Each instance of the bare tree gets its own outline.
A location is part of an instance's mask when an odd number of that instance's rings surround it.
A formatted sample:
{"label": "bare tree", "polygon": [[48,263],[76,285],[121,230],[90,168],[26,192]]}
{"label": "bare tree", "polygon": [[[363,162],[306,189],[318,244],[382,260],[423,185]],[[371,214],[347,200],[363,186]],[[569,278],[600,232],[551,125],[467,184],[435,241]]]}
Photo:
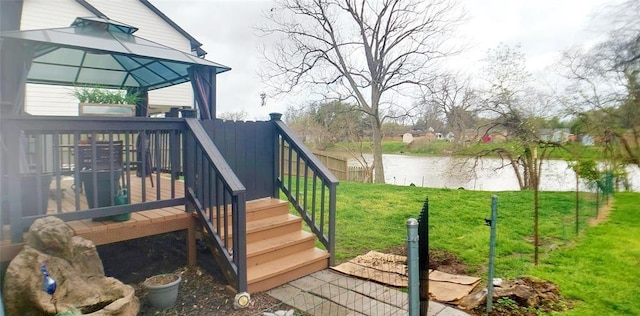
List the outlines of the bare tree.
{"label": "bare tree", "polygon": [[[531,174],[535,165],[532,147],[537,137],[534,130],[527,120],[529,117],[523,112],[527,88],[530,84],[531,74],[527,71],[525,56],[519,51],[519,46],[511,47],[501,43],[497,48],[489,50],[486,57],[485,74],[488,84],[487,88],[483,91],[483,112],[491,119],[487,125],[483,127],[486,134],[500,134],[509,142],[499,143],[478,153],[478,157],[495,154],[499,155],[505,162],[502,166],[511,166],[515,174],[521,189],[534,189],[536,183]],[[508,146],[515,141],[518,146]]]}
{"label": "bare tree", "polygon": [[238,121],[243,121],[247,119],[248,115],[248,113],[244,110],[241,110],[237,111],[233,111],[221,113],[218,117],[225,120]]}
{"label": "bare tree", "polygon": [[262,71],[263,79],[277,92],[321,90],[326,99],[331,97],[356,103],[359,111],[366,113],[371,123],[374,160],[375,182],[384,182],[384,168],[382,162],[381,129],[385,116],[394,103],[390,92],[406,92],[409,87],[424,85],[433,80],[436,61],[455,53],[457,49],[448,43],[454,29],[463,20],[463,14],[455,0],[412,1],[406,0],[357,1],[353,0],[281,0],[266,14],[270,24],[258,27],[263,34],[275,37],[274,44],[264,51],[267,68]]}
{"label": "bare tree", "polygon": [[414,123],[414,127],[425,130],[431,129],[439,131],[444,129],[445,123],[444,115],[436,105],[431,102],[426,102],[423,100],[418,102],[419,104],[419,113],[416,117],[416,122]]}
{"label": "bare tree", "polygon": [[502,167],[511,166],[518,180],[521,189],[533,190],[534,196],[533,203],[534,219],[534,264],[538,265],[539,257],[539,189],[544,160],[548,158],[553,150],[559,149],[566,150],[560,141],[543,137],[539,134],[540,122],[544,119],[542,115],[552,102],[551,94],[545,93],[534,87],[533,78],[526,68],[526,60],[524,54],[520,52],[519,46],[511,47],[503,44],[488,52],[486,72],[489,85],[484,93],[483,108],[491,119],[486,129],[487,133],[496,132],[502,133],[508,141],[500,143],[494,143],[489,149],[485,149],[478,153],[477,158],[496,153],[503,161]]}
{"label": "bare tree", "polygon": [[640,1],[628,0],[618,5],[607,8],[605,16],[613,26],[606,39],[589,51],[574,49],[565,52],[561,61],[563,74],[569,81],[563,100],[573,114],[579,117],[584,123],[580,132],[598,136],[607,150],[608,157],[619,162],[635,164],[640,167],[640,23]]}
{"label": "bare tree", "polygon": [[467,137],[472,135],[466,135],[466,131],[474,125],[474,119],[479,107],[479,99],[477,91],[471,87],[468,79],[460,80],[456,75],[448,74],[441,77],[427,85],[427,92],[423,94],[423,104],[431,103],[436,110],[444,115],[447,126],[455,135],[456,143],[464,144]]}

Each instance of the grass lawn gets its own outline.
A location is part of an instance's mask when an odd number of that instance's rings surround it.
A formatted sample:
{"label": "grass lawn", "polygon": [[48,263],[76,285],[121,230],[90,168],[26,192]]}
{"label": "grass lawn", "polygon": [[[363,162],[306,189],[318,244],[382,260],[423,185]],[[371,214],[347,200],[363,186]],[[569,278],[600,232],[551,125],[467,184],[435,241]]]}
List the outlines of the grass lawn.
{"label": "grass lawn", "polygon": [[640,315],[640,211],[639,207],[640,195],[631,193],[621,193],[616,195],[614,207],[607,221],[589,229],[576,241],[575,245],[551,254],[541,265],[530,270],[531,274],[554,281],[559,285],[564,296],[576,301],[574,309],[565,313],[570,315]]}
{"label": "grass lawn", "polygon": [[[619,194],[610,220],[596,227],[589,227],[587,220],[596,215],[595,203],[591,194],[582,194],[579,222],[580,236],[575,235],[575,195],[571,192],[540,192],[540,206],[541,266],[533,267],[533,192],[498,192],[498,207],[496,276],[509,278],[522,275],[534,275],[557,283],[568,298],[577,300],[576,309],[568,313],[579,315],[590,313],[594,315],[627,314],[640,314],[640,286],[640,213],[635,211],[634,201],[640,200],[640,194]],[[427,195],[430,201],[429,225],[430,229],[430,248],[446,250],[459,256],[469,268],[471,274],[486,278],[489,248],[489,227],[484,225],[484,218],[490,218],[491,192],[425,188],[343,182],[338,186],[336,260],[340,262],[372,250],[382,251],[406,243],[406,220],[412,217],[417,218]]]}

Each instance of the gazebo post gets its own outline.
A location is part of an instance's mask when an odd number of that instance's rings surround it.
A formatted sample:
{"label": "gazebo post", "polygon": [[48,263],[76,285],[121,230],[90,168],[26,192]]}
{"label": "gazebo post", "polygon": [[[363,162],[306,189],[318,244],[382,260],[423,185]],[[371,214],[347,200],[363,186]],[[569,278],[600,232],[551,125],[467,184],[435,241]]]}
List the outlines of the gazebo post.
{"label": "gazebo post", "polygon": [[217,103],[216,99],[217,91],[217,76],[215,72],[211,72],[211,79],[210,83],[211,85],[210,90],[211,88],[210,99],[210,106],[211,120],[215,120],[217,116]]}

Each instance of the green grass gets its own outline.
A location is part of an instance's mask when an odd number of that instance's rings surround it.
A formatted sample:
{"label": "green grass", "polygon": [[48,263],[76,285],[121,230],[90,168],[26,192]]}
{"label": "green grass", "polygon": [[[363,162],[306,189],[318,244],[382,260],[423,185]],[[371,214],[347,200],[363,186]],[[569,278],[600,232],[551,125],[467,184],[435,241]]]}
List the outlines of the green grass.
{"label": "green grass", "polygon": [[[640,199],[640,195],[631,193],[619,194],[610,220],[596,227],[587,225],[588,218],[595,216],[595,202],[590,194],[582,194],[579,225],[581,235],[575,236],[575,195],[571,192],[540,192],[540,214],[541,266],[533,266],[533,192],[496,192],[498,198],[497,247],[496,276],[510,278],[523,275],[535,275],[559,284],[563,295],[578,301],[571,315],[583,315],[640,314],[640,235],[640,211],[635,210],[634,202]],[[491,192],[394,186],[390,185],[341,182],[338,188],[336,247],[336,262],[341,262],[372,250],[384,251],[406,243],[406,219],[419,216],[425,196],[429,196],[429,240],[431,249],[441,249],[456,254],[465,262],[471,274],[486,278],[489,247],[489,227],[484,225],[484,219],[490,216]]]}
{"label": "green grass", "polygon": [[[485,269],[488,253],[489,229],[484,224],[484,218],[489,218],[492,193],[488,192],[399,186],[342,182],[338,190],[337,215],[337,248],[336,257],[339,261],[354,257],[370,250],[383,250],[403,244],[406,237],[406,220],[411,217],[417,218],[426,195],[430,200],[430,246],[458,254],[474,272]],[[498,242],[497,254],[502,258],[497,265],[503,276],[516,276],[525,273],[533,257],[533,215],[532,192],[502,192],[498,194]],[[569,192],[541,192],[540,233],[543,253],[571,242],[575,236],[574,211],[574,194]],[[595,207],[592,201],[583,196],[580,221],[580,226],[585,228],[587,217],[595,215]]]}
{"label": "green grass", "polygon": [[567,315],[640,315],[640,211],[638,207],[639,195],[632,193],[621,193],[616,196],[614,208],[607,221],[595,227],[589,228],[584,235],[577,239],[575,246],[551,254],[541,265],[530,270],[531,274],[556,282],[559,286],[562,294],[566,297],[575,301],[575,308],[565,313]]}

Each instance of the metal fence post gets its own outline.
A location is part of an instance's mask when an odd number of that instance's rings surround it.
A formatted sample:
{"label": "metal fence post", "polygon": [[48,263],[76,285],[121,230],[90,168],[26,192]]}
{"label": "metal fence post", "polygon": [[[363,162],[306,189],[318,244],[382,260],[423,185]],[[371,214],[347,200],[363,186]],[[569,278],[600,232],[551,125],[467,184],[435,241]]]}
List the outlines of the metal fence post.
{"label": "metal fence post", "polygon": [[419,268],[420,288],[419,292],[420,298],[420,316],[427,316],[429,308],[429,226],[429,200],[426,196],[423,205],[422,210],[418,219],[419,223],[418,229],[419,239]]}
{"label": "metal fence post", "polygon": [[489,257],[488,280],[488,284],[487,288],[488,290],[486,304],[486,309],[487,313],[491,313],[492,309],[493,297],[493,291],[494,285],[493,283],[495,263],[494,260],[495,256],[496,238],[497,211],[497,210],[497,195],[492,195],[491,220],[485,220],[487,225],[491,227],[490,234],[490,252]]}
{"label": "metal fence post", "polygon": [[411,316],[418,316],[420,308],[419,291],[419,262],[418,243],[419,239],[418,230],[418,221],[413,218],[407,219],[407,230],[408,238],[407,236],[408,268],[409,302],[409,307],[408,314]]}

